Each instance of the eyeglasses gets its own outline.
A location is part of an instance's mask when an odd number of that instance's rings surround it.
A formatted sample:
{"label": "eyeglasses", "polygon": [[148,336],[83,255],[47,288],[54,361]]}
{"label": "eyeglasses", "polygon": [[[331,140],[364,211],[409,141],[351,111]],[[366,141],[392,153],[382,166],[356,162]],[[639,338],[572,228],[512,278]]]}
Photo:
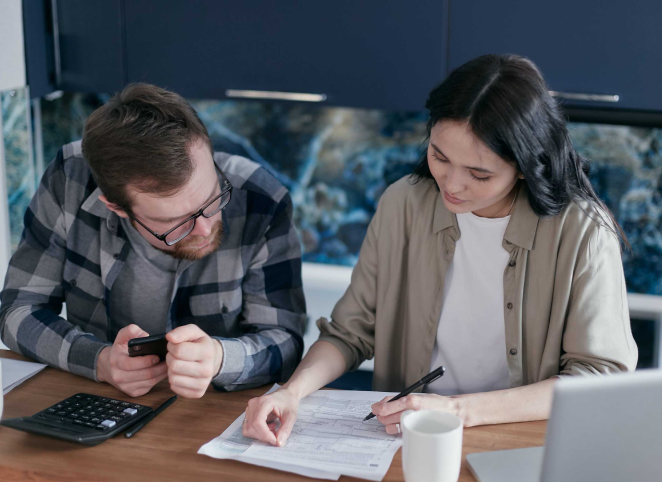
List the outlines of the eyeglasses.
{"label": "eyeglasses", "polygon": [[164,242],[167,246],[171,246],[179,242],[192,232],[195,227],[196,219],[201,216],[207,218],[211,218],[223,209],[229,202],[231,198],[232,186],[227,178],[223,174],[218,167],[214,164],[218,172],[223,178],[221,193],[215,197],[204,206],[197,212],[163,234],[156,233],[131,214],[127,213],[130,217],[144,228],[151,234],[159,240]]}

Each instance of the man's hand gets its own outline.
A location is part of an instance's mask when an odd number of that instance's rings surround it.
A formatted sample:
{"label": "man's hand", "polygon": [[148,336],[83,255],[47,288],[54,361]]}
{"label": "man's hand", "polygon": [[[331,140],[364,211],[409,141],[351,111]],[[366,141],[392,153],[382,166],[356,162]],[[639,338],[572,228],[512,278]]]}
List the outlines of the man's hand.
{"label": "man's hand", "polygon": [[97,365],[97,377],[99,381],[108,383],[131,397],[137,397],[149,392],[151,388],[167,376],[167,367],[165,362],[159,363],[159,357],[154,355],[133,357],[128,356],[128,343],[129,339],[150,336],[136,325],[133,324],[120,329],[112,346],[104,348],[98,356]]}
{"label": "man's hand", "polygon": [[219,373],[223,357],[223,349],[220,342],[210,337],[196,325],[190,324],[173,329],[166,336],[168,341],[166,361],[168,369],[168,378],[172,391],[186,398],[199,398],[204,395],[212,379]]}

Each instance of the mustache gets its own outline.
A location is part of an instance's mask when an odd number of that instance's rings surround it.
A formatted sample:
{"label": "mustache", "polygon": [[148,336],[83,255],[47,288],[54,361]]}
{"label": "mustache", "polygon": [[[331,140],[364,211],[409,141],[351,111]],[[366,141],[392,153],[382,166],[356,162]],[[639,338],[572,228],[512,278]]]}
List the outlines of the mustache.
{"label": "mustache", "polygon": [[[174,250],[166,252],[175,259],[181,259],[194,261],[202,258],[214,251],[216,251],[222,242],[224,233],[222,221],[219,221],[213,226],[212,231],[208,237],[197,236],[188,236],[178,243],[174,245]],[[204,247],[205,251],[209,248],[214,248],[205,254],[203,253],[193,246],[199,245],[211,239],[210,245]]]}

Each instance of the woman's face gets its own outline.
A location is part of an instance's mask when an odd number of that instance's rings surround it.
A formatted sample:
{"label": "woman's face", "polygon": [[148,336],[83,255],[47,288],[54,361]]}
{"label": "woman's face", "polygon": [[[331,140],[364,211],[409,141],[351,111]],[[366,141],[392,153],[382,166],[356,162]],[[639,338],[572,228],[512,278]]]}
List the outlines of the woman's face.
{"label": "woman's face", "polygon": [[519,178],[523,178],[515,166],[499,157],[472,133],[467,123],[452,121],[440,121],[432,127],[427,154],[429,168],[440,189],[444,204],[452,212],[457,214],[471,212],[482,217],[502,217],[507,215],[515,194],[514,188]]}

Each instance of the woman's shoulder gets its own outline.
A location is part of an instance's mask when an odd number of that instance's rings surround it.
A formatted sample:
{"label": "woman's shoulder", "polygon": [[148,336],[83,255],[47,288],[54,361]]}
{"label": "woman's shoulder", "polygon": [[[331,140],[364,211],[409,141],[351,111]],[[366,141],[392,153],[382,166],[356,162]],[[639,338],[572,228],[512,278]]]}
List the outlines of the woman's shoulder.
{"label": "woman's shoulder", "polygon": [[421,179],[415,182],[411,175],[407,175],[389,186],[383,194],[380,200],[380,205],[388,206],[390,210],[394,209],[401,210],[414,208],[418,208],[425,205],[434,205],[439,194],[434,180],[428,179]]}
{"label": "woman's shoulder", "polygon": [[579,244],[588,244],[591,239],[600,239],[600,243],[619,244],[620,242],[612,218],[608,212],[596,203],[585,200],[572,200],[557,216],[544,217],[540,219],[540,226],[543,231],[550,230],[556,232],[560,239]]}

